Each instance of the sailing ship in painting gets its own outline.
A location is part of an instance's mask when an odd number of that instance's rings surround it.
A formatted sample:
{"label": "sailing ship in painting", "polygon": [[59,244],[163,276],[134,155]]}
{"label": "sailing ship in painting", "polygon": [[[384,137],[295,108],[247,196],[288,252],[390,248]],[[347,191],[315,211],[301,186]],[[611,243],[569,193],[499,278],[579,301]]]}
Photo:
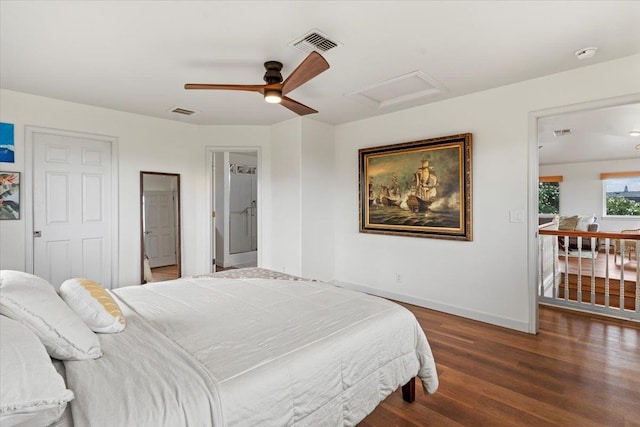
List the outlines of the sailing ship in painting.
{"label": "sailing ship in painting", "polygon": [[369,178],[369,205],[374,206],[378,205],[385,206],[399,206],[400,208],[414,212],[426,212],[431,204],[435,201],[438,195],[437,187],[438,185],[438,179],[427,159],[422,159],[420,166],[413,175],[413,179],[410,188],[403,196],[396,173],[392,174],[390,183],[380,185],[379,193],[375,193],[374,188],[373,177]]}
{"label": "sailing ship in painting", "polygon": [[422,161],[422,165],[414,175],[414,183],[407,198],[406,202],[409,209],[415,212],[422,212],[427,211],[429,207],[435,200],[438,194],[437,190],[438,180],[436,175],[430,165],[428,160],[424,159]]}

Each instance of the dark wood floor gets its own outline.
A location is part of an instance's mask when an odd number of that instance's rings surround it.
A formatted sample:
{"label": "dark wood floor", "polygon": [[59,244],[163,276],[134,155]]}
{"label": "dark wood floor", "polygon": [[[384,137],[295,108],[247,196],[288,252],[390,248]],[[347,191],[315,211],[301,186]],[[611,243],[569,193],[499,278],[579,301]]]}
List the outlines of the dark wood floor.
{"label": "dark wood floor", "polygon": [[151,269],[152,277],[151,282],[157,282],[176,279],[179,277],[177,269],[177,265],[172,265],[168,266],[158,267]]}
{"label": "dark wood floor", "polygon": [[419,381],[416,386],[416,402],[409,404],[403,401],[400,390],[393,393],[371,414],[358,427],[438,426],[640,426],[640,324],[631,322],[592,316],[545,307],[540,307],[540,331],[538,335],[526,334],[409,305],[404,305],[415,314],[426,333],[436,359],[440,382],[439,390],[434,395],[424,395]]}

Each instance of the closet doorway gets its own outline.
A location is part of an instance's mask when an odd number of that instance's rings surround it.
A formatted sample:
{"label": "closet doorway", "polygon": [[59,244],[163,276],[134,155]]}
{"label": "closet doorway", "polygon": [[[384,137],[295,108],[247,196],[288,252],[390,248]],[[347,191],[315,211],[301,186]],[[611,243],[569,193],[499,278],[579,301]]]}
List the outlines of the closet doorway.
{"label": "closet doorway", "polygon": [[213,151],[211,160],[212,166],[212,257],[213,270],[227,268],[256,267],[258,260],[259,188],[258,150],[248,150],[233,151]]}

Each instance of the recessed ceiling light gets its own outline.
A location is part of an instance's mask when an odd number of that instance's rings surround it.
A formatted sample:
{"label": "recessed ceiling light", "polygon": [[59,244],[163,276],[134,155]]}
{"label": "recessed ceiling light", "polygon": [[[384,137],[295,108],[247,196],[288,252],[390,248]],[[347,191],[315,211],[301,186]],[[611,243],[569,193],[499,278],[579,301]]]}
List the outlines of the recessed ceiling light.
{"label": "recessed ceiling light", "polygon": [[640,136],[640,130],[634,130],[629,132],[629,135],[635,137]]}
{"label": "recessed ceiling light", "polygon": [[592,57],[595,55],[598,48],[596,47],[588,47],[579,50],[574,53],[576,57],[580,60],[587,59]]}

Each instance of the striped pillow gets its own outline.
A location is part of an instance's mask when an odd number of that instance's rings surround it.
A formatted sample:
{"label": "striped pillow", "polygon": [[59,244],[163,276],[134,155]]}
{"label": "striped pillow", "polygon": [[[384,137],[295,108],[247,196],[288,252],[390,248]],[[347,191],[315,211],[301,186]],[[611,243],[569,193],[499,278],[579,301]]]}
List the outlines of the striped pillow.
{"label": "striped pillow", "polygon": [[60,293],[63,299],[69,306],[89,327],[92,331],[100,333],[116,333],[122,331],[125,327],[125,319],[120,308],[109,292],[103,288],[100,284],[83,278],[75,278],[64,281],[60,288]]}

